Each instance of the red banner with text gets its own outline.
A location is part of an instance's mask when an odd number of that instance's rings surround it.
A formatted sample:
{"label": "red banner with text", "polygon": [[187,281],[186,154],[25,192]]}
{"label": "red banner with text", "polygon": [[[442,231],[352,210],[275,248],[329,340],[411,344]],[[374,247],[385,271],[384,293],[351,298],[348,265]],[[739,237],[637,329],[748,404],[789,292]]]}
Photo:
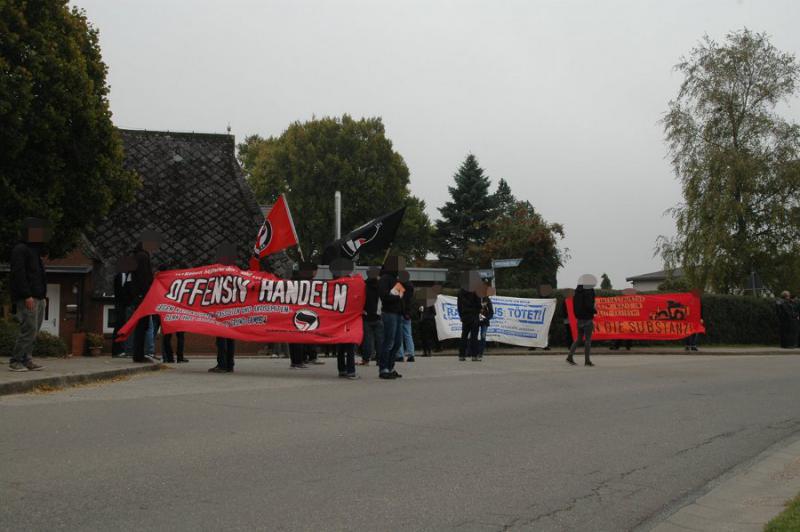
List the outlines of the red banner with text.
{"label": "red banner with text", "polygon": [[[625,295],[609,297],[595,297],[597,313],[594,318],[593,340],[612,340],[621,339],[644,340],[675,340],[684,338],[696,333],[704,333],[705,329],[701,317],[701,304],[699,295],[691,293],[674,293],[650,295]],[[574,314],[572,297],[565,300],[573,338],[577,338],[577,321]]]}
{"label": "red banner with text", "polygon": [[316,280],[285,280],[266,272],[241,270],[236,267],[216,264],[192,269],[157,272],[151,288],[128,322],[120,329],[117,341],[122,341],[133,332],[139,319],[148,315],[158,314],[164,333],[185,332],[265,343],[281,342],[311,344],[361,343],[363,331],[362,317],[365,295],[365,284],[360,276],[342,278],[328,281]]}

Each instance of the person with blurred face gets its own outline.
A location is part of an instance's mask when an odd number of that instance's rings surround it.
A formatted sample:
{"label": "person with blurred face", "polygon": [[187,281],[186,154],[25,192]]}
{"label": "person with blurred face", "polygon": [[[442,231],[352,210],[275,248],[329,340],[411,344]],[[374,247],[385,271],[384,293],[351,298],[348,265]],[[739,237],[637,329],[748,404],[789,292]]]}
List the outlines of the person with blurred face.
{"label": "person with blurred face", "polygon": [[126,255],[118,258],[116,265],[116,273],[113,280],[114,301],[115,313],[115,326],[112,335],[112,357],[117,358],[130,356],[130,353],[126,353],[126,348],[132,348],[132,338],[128,338],[131,341],[119,342],[116,341],[119,329],[121,329],[133,313],[132,288],[132,272],[135,268],[135,258],[131,255]]}
{"label": "person with blurred face", "polygon": [[[234,370],[235,342],[233,339],[224,337],[216,337],[215,341],[217,350],[217,365],[207,371],[211,373],[232,373]],[[229,243],[223,243],[218,248],[216,252],[216,263],[224,265],[234,265],[236,262],[237,252],[235,246]]]}
{"label": "person with blurred face", "polygon": [[481,308],[481,300],[477,293],[483,283],[479,276],[478,272],[472,271],[462,274],[462,285],[457,298],[457,307],[462,325],[461,339],[459,349],[459,360],[464,361],[469,354],[473,361],[479,361],[479,320]]}
{"label": "person with blurred face", "polygon": [[383,339],[379,362],[379,378],[390,380],[400,378],[400,374],[394,370],[396,356],[401,346],[402,324],[402,298],[405,290],[398,278],[398,273],[404,269],[404,261],[401,257],[389,256],[384,265],[382,274],[379,280],[378,290],[382,307]]}
{"label": "person with blurred face", "polygon": [[46,253],[46,246],[50,233],[48,225],[45,221],[35,218],[25,219],[22,237],[12,250],[10,260],[10,290],[12,299],[16,307],[15,317],[19,323],[20,331],[13,348],[9,367],[10,371],[33,371],[40,370],[44,367],[35,363],[32,358],[34,344],[44,319],[46,308],[47,281],[42,258]]}
{"label": "person with blurred face", "polygon": [[378,290],[378,282],[380,274],[380,267],[370,267],[367,273],[367,278],[365,282],[365,304],[363,314],[363,327],[364,335],[361,348],[361,356],[362,360],[361,365],[368,365],[370,359],[378,360],[379,352],[382,346],[383,334],[383,325],[381,320],[380,305]]}
{"label": "person with blurred face", "polygon": [[[354,380],[359,378],[356,373],[355,362],[355,344],[350,343],[334,344],[337,358],[338,373],[339,377]],[[337,258],[330,264],[330,269],[333,279],[338,279],[350,277],[353,271],[354,266],[351,260],[343,258]]]}
{"label": "person with blurred face", "polygon": [[593,322],[594,316],[597,312],[595,304],[595,293],[594,288],[596,281],[592,282],[593,276],[586,274],[579,279],[579,283],[575,291],[573,298],[573,309],[575,317],[577,321],[577,337],[571,346],[566,360],[568,364],[575,365],[573,356],[580,342],[584,341],[585,366],[594,366],[590,358],[591,346],[591,341],[593,330]]}
{"label": "person with blurred face", "polygon": [[[143,301],[153,282],[153,274],[151,256],[158,248],[160,244],[160,237],[155,231],[144,231],[134,249],[135,268],[132,274],[132,295],[133,303],[136,307]],[[153,358],[147,358],[145,351],[147,332],[152,322],[149,315],[141,317],[137,323],[134,334],[134,351],[133,362],[138,363],[152,362]]]}

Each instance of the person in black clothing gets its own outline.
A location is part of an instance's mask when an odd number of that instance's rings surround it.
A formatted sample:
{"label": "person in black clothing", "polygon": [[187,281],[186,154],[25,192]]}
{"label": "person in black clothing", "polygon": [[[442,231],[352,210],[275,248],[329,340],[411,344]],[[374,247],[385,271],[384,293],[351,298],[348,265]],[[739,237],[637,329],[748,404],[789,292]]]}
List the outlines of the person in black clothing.
{"label": "person in black clothing", "polygon": [[480,322],[481,300],[477,293],[482,282],[477,271],[466,272],[462,277],[462,285],[457,298],[457,307],[462,325],[461,339],[459,349],[459,361],[465,361],[467,355],[471,356],[473,361],[479,361],[479,342],[478,338]]}
{"label": "person in black clothing", "polygon": [[[324,361],[318,359],[314,345],[310,344],[289,344],[290,360],[290,368],[295,369],[306,369],[308,364],[323,365]],[[311,261],[300,262],[298,269],[293,271],[292,276],[293,280],[313,280],[317,273],[317,266],[315,262]]]}
{"label": "person in black clothing", "polygon": [[361,349],[361,356],[362,360],[361,365],[368,365],[370,359],[378,360],[378,354],[382,346],[383,334],[383,326],[378,308],[379,304],[378,283],[378,279],[380,275],[380,267],[370,267],[367,272],[365,300],[363,315],[363,339]]}
{"label": "person in black clothing", "polygon": [[389,256],[384,264],[383,271],[378,284],[379,297],[382,305],[383,341],[379,361],[379,379],[396,379],[402,376],[394,370],[396,355],[402,343],[401,337],[402,333],[402,297],[405,290],[398,279],[398,273],[404,269],[404,260],[397,256]]}
{"label": "person in black clothing", "polygon": [[[216,337],[215,341],[217,350],[217,365],[207,371],[213,373],[231,373],[234,371],[235,339],[224,337]],[[216,263],[224,265],[235,265],[237,256],[236,247],[228,241],[219,245],[216,252]]]}
{"label": "person in black clothing", "polygon": [[575,316],[577,320],[577,337],[571,346],[566,360],[570,365],[575,365],[573,356],[580,342],[584,340],[585,366],[594,366],[590,358],[591,344],[591,338],[593,330],[593,318],[596,313],[595,302],[595,294],[593,286],[589,285],[579,284],[576,289],[573,299],[573,308]]}
{"label": "person in black clothing", "polygon": [[[355,366],[355,344],[349,343],[343,343],[333,345],[337,358],[338,375],[342,378],[358,379]],[[333,279],[339,279],[351,276],[354,266],[351,260],[344,258],[335,258],[329,266]]]}
{"label": "person in black clothing", "polygon": [[[164,333],[162,337],[162,361],[166,363],[188,363],[189,361],[184,357],[185,347],[185,334],[182,330],[175,333],[177,350],[173,352],[172,343],[172,333]],[[169,265],[163,264],[158,267],[159,271],[165,271],[171,269],[180,269],[180,266],[173,264]],[[157,334],[157,325],[160,325],[160,319],[154,323],[155,327],[154,335]],[[156,320],[157,316],[154,316],[154,321]],[[177,361],[175,357],[177,354]]]}
{"label": "person in black clothing", "polygon": [[436,330],[436,325],[435,318],[436,314],[435,303],[435,298],[427,298],[424,306],[420,307],[420,327],[423,355],[427,357],[432,355],[432,349],[435,345],[436,351],[440,350]]}
{"label": "person in black clothing", "polygon": [[10,290],[12,299],[16,307],[16,318],[21,328],[13,348],[9,367],[9,371],[31,371],[40,370],[44,367],[32,361],[32,354],[35,340],[43,322],[46,309],[47,281],[42,258],[46,253],[46,244],[49,239],[50,231],[47,223],[43,219],[29,218],[24,221],[22,238],[12,249],[10,260]]}
{"label": "person in black clothing", "polygon": [[[151,256],[158,248],[160,241],[158,234],[152,231],[143,231],[139,241],[134,249],[134,256],[136,265],[133,272],[131,284],[133,304],[137,306],[142,302],[152,284],[153,274],[151,263]],[[133,363],[144,363],[152,360],[145,357],[145,339],[150,322],[150,316],[141,316],[134,331],[134,350]]]}
{"label": "person in black clothing", "polygon": [[135,270],[136,263],[134,257],[130,255],[120,257],[117,261],[117,272],[113,279],[114,301],[115,325],[112,334],[112,357],[116,358],[124,356],[125,342],[117,342],[118,331],[124,326],[131,313],[133,301],[132,294],[132,271]]}
{"label": "person in black clothing", "polygon": [[793,348],[797,346],[796,342],[797,340],[796,335],[798,316],[797,309],[792,300],[788,291],[783,291],[780,298],[776,303],[776,309],[779,325],[780,346],[783,348]]}
{"label": "person in black clothing", "polygon": [[481,360],[485,351],[487,333],[490,325],[491,320],[494,316],[493,304],[490,298],[492,290],[487,286],[484,293],[481,298],[481,308],[479,316],[479,339],[478,358]]}

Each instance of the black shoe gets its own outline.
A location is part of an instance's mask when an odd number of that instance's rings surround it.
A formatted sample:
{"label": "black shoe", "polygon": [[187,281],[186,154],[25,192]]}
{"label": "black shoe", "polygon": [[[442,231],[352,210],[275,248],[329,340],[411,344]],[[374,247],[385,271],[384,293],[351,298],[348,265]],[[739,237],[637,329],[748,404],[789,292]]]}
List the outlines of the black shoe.
{"label": "black shoe", "polygon": [[398,373],[399,372],[393,370],[393,371],[389,374],[393,376],[393,378],[402,378],[402,375]]}
{"label": "black shoe", "polygon": [[594,367],[595,365],[590,361],[586,361],[584,365],[590,367]]}
{"label": "black shoe", "polygon": [[301,363],[302,364],[294,364],[290,365],[290,369],[308,369],[308,365],[307,367],[306,365]]}
{"label": "black shoe", "polygon": [[408,358],[407,356],[406,362],[413,362],[415,361],[415,357],[413,356],[409,356]]}
{"label": "black shoe", "polygon": [[464,361],[467,359],[464,357],[459,357],[459,361]]}
{"label": "black shoe", "polygon": [[698,348],[696,347],[691,347],[691,351],[697,352],[698,350]]}
{"label": "black shoe", "polygon": [[572,357],[567,357],[566,360],[567,363],[574,366],[576,363]]}
{"label": "black shoe", "polygon": [[171,358],[163,358],[163,362],[166,363],[175,363],[175,359]]}
{"label": "black shoe", "polygon": [[478,361],[480,359],[476,356],[474,356],[470,358],[472,359],[470,360],[474,361]]}
{"label": "black shoe", "polygon": [[132,358],[132,362],[137,363],[153,363],[153,360],[147,358],[137,359],[139,358],[134,358],[133,360]]}
{"label": "black shoe", "polygon": [[217,366],[214,367],[209,369],[208,372],[213,373],[223,373],[227,372],[227,370],[221,367]]}
{"label": "black shoe", "polygon": [[390,379],[388,380],[396,379],[396,376],[392,373],[387,373],[383,372],[379,374],[379,378],[382,379]]}
{"label": "black shoe", "polygon": [[190,361],[184,357],[178,357],[177,362],[178,363],[187,363]]}

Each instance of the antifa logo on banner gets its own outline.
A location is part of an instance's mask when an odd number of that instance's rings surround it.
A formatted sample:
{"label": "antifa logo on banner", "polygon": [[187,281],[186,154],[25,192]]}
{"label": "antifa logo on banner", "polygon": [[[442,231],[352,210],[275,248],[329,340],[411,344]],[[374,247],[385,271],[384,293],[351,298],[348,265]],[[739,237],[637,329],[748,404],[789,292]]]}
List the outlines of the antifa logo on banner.
{"label": "antifa logo on banner", "polygon": [[272,239],[273,232],[272,227],[270,222],[267,218],[258,233],[256,242],[255,251],[256,254],[259,255],[268,247]]}
{"label": "antifa logo on banner", "polygon": [[343,252],[347,257],[352,259],[363,245],[373,240],[378,235],[383,224],[379,222],[371,229],[371,235],[367,236],[361,236],[357,238],[343,242],[341,246]]}
{"label": "antifa logo on banner", "polygon": [[311,331],[316,330],[319,326],[319,318],[316,312],[304,309],[296,312],[294,316],[294,324],[297,329],[301,331]]}

